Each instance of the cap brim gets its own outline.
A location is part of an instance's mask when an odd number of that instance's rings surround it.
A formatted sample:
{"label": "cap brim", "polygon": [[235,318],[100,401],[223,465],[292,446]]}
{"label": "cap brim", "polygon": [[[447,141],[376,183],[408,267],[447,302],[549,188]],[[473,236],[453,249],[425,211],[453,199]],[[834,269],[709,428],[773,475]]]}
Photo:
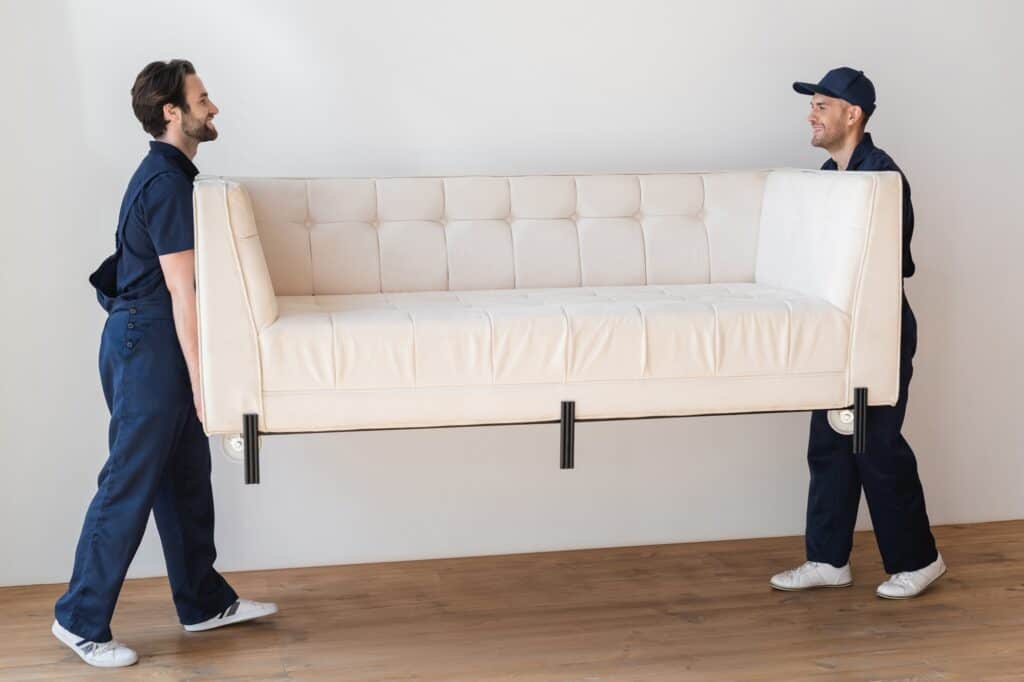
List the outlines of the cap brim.
{"label": "cap brim", "polygon": [[828,89],[814,83],[800,82],[793,82],[793,89],[798,93],[806,95],[821,94],[828,96],[828,97],[839,98],[839,96]]}

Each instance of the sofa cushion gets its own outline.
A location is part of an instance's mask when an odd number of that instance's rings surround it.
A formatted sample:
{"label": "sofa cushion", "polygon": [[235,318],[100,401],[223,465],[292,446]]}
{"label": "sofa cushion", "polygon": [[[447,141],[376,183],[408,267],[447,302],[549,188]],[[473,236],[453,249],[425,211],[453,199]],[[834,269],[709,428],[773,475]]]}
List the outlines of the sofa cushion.
{"label": "sofa cushion", "polygon": [[849,317],[825,301],[792,291],[751,283],[725,284],[613,286],[278,297],[279,319],[259,332],[264,391],[331,390],[425,386],[458,386],[712,377],[772,376],[843,371],[846,366],[849,331]]}

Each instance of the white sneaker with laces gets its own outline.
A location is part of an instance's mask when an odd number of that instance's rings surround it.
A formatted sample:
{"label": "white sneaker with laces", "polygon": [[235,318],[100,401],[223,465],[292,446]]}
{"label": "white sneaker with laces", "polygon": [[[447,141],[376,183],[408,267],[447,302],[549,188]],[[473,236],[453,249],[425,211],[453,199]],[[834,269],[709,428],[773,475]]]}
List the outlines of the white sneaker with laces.
{"label": "white sneaker with laces", "polygon": [[258,602],[244,599],[240,599],[220,613],[202,622],[183,626],[186,631],[195,632],[209,630],[274,614],[278,611],[277,605],[273,603]]}
{"label": "white sneaker with laces", "polygon": [[815,588],[830,587],[846,587],[852,585],[852,576],[849,563],[839,569],[827,563],[807,561],[799,567],[776,574],[770,580],[771,587],[778,590],[787,591],[797,591]]}
{"label": "white sneaker with laces", "polygon": [[915,571],[901,572],[893,575],[886,581],[879,585],[876,592],[877,596],[888,599],[905,599],[918,596],[937,580],[944,575],[947,569],[940,554],[935,561],[921,569]]}
{"label": "white sneaker with laces", "polygon": [[125,667],[136,663],[138,659],[136,652],[115,639],[105,642],[97,642],[86,640],[76,635],[60,625],[58,621],[54,620],[51,630],[55,637],[74,651],[85,662],[93,666],[107,668]]}

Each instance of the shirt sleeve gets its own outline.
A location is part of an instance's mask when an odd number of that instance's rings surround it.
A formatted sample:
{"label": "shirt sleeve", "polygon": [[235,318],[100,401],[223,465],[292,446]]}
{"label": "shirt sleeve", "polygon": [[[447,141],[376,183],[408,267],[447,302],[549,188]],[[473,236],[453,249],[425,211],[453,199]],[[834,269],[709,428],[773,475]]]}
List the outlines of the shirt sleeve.
{"label": "shirt sleeve", "polygon": [[911,196],[911,190],[908,180],[896,163],[890,157],[885,157],[878,163],[878,167],[873,170],[886,171],[897,171],[901,177],[903,200],[902,210],[903,252],[903,276],[907,277],[912,276],[916,268],[911,254],[910,245],[913,236],[915,219],[914,211]]}
{"label": "shirt sleeve", "polygon": [[192,185],[186,178],[175,173],[166,173],[153,178],[143,194],[146,227],[157,254],[164,255],[194,249]]}
{"label": "shirt sleeve", "polygon": [[896,163],[890,159],[886,159],[878,170],[889,171],[895,171],[900,173],[903,192],[903,222],[904,232],[908,233],[912,232],[914,224],[914,214],[911,197],[911,191],[909,183],[906,177]]}

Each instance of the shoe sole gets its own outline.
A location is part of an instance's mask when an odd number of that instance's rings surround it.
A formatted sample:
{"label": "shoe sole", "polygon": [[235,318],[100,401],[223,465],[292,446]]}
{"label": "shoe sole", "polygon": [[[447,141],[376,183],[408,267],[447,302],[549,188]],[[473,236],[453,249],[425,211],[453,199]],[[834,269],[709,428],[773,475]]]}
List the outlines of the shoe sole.
{"label": "shoe sole", "polygon": [[189,632],[201,632],[219,628],[272,615],[278,612],[276,605],[273,609],[263,613],[240,616],[237,614],[227,617],[213,623],[204,625],[200,624],[190,625],[183,625],[184,629]]}
{"label": "shoe sole", "polygon": [[128,663],[108,664],[87,660],[85,653],[80,650],[76,645],[74,641],[68,641],[60,630],[58,630],[59,623],[55,620],[51,627],[52,634],[62,643],[76,653],[82,661],[91,666],[101,668],[110,668],[127,667],[138,662],[138,657]]}
{"label": "shoe sole", "polygon": [[948,568],[944,568],[942,572],[939,574],[920,590],[916,594],[904,596],[894,596],[886,595],[876,591],[876,595],[880,598],[894,600],[901,600],[912,599],[921,595],[946,574]]}
{"label": "shoe sole", "polygon": [[792,588],[779,586],[773,583],[769,583],[771,588],[779,591],[790,592],[798,592],[818,589],[831,588],[845,588],[853,585],[853,581],[839,584],[830,584],[816,585],[805,587],[800,587]]}

